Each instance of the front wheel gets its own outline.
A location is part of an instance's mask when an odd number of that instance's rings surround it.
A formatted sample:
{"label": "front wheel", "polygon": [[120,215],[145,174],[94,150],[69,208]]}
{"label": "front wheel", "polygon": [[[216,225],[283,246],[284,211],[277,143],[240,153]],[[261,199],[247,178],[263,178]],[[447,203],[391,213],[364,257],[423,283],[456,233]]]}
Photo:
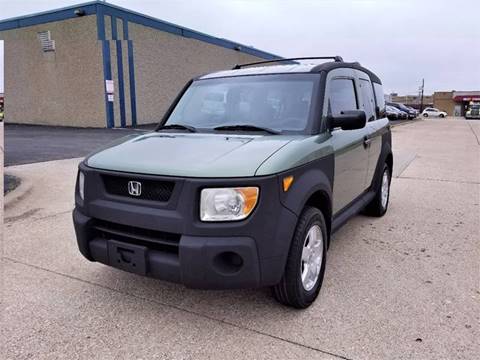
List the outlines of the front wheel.
{"label": "front wheel", "polygon": [[300,217],[293,237],[284,273],[280,282],[273,287],[273,295],[279,303],[301,309],[306,308],[317,298],[323,281],[325,269],[328,235],[324,217],[321,211],[313,207],[306,207]]}
{"label": "front wheel", "polygon": [[440,114],[439,116],[440,118],[444,118],[446,116],[444,114]]}
{"label": "front wheel", "polygon": [[429,114],[425,113],[424,112],[423,117],[428,117],[428,115]]}
{"label": "front wheel", "polygon": [[375,196],[372,200],[366,207],[363,212],[367,215],[378,217],[383,216],[386,212],[388,208],[390,190],[391,176],[389,167],[385,163],[384,167],[381,180],[380,185],[376,192]]}

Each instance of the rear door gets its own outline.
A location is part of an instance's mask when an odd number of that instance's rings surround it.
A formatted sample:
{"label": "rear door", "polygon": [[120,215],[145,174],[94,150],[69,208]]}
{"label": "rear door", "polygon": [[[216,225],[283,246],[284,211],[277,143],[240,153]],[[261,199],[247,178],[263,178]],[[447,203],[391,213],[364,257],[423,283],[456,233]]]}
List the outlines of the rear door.
{"label": "rear door", "polygon": [[387,130],[388,120],[386,117],[385,104],[382,85],[377,83],[372,82],[367,74],[361,71],[356,70],[358,77],[360,88],[362,104],[367,116],[366,135],[364,140],[364,144],[368,150],[368,164],[365,182],[367,188],[371,186],[374,176],[377,164],[380,157],[382,146],[382,135]]}
{"label": "rear door", "polygon": [[[354,130],[344,130],[337,128],[330,131],[335,155],[334,183],[333,188],[333,212],[334,214],[345,207],[362,194],[366,187],[365,182],[368,164],[368,149],[365,148],[363,142],[366,135],[366,128]],[[324,115],[338,115],[345,111],[361,109],[354,71],[353,69],[336,69],[329,72],[327,77]]]}

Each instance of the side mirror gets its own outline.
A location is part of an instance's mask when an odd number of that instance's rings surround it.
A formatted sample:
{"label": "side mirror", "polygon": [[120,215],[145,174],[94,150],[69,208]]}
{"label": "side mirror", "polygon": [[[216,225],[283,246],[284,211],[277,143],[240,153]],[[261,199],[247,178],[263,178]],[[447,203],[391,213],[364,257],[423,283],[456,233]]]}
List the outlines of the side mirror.
{"label": "side mirror", "polygon": [[332,129],[338,127],[344,130],[350,130],[359,129],[363,128],[366,124],[366,113],[362,110],[354,110],[350,111],[343,111],[338,115],[330,116],[330,128]]}

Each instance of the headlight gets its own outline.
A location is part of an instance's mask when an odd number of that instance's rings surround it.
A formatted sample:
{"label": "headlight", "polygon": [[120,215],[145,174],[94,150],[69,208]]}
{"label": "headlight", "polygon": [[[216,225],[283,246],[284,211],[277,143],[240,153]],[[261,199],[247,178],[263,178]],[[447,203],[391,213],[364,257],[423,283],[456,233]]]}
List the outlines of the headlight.
{"label": "headlight", "polygon": [[259,189],[258,187],[241,187],[239,188],[209,188],[201,190],[200,209],[200,219],[203,221],[231,221],[244,219],[248,217],[255,207],[258,199]]}
{"label": "headlight", "polygon": [[78,180],[78,188],[79,194],[81,199],[84,200],[84,194],[85,178],[84,173],[80,171],[79,173]]}

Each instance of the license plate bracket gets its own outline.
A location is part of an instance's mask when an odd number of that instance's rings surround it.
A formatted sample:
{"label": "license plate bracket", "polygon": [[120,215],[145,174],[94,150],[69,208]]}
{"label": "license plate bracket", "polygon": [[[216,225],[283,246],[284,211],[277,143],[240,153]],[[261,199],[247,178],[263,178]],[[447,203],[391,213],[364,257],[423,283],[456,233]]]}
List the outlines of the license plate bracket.
{"label": "license plate bracket", "polygon": [[107,244],[109,265],[130,272],[142,275],[146,275],[147,269],[147,247],[143,246],[130,244],[114,240],[108,240]]}

